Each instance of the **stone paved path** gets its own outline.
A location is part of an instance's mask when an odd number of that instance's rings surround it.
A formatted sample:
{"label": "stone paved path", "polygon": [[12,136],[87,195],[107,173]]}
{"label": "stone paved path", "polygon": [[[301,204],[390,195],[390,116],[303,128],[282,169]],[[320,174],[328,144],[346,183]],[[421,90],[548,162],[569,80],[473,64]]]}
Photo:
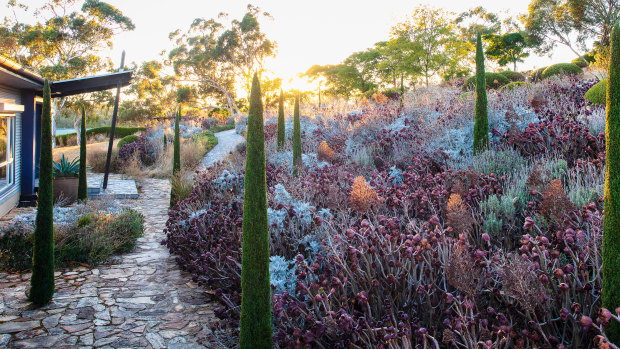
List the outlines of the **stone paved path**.
{"label": "stone paved path", "polygon": [[56,292],[52,303],[40,309],[33,309],[27,301],[24,291],[29,284],[30,274],[12,274],[0,273],[0,348],[186,348],[215,347],[210,338],[207,320],[213,317],[209,294],[202,288],[191,282],[191,277],[181,272],[165,246],[160,245],[166,220],[169,201],[169,184],[167,180],[145,179],[140,181],[141,191],[139,200],[126,200],[122,203],[141,211],[145,217],[145,235],[138,242],[138,247],[134,252],[120,256],[116,264],[104,265],[94,268],[79,267],[56,272]]}
{"label": "stone paved path", "polygon": [[218,161],[225,159],[230,153],[234,151],[237,146],[242,143],[245,142],[245,138],[242,136],[237,134],[234,129],[215,133],[215,135],[218,139],[218,144],[208,153],[206,155],[199,166],[200,171],[201,170],[207,167],[211,166]]}

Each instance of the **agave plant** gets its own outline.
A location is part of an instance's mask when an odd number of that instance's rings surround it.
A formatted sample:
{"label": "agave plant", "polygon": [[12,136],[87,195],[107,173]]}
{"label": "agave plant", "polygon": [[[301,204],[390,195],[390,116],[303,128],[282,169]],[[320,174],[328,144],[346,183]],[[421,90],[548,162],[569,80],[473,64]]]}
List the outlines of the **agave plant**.
{"label": "agave plant", "polygon": [[55,177],[77,177],[79,172],[79,165],[80,161],[78,157],[71,161],[70,162],[63,153],[59,162],[53,162],[53,172]]}

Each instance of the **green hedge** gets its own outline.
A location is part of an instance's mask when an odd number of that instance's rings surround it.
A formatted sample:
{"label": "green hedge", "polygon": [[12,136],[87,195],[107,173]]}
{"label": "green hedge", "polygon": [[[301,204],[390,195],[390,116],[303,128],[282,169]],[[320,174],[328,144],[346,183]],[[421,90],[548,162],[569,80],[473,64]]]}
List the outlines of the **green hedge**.
{"label": "green hedge", "polygon": [[500,74],[504,75],[506,77],[512,82],[520,82],[525,81],[525,76],[522,74],[518,72],[507,70],[506,71],[502,71]]}
{"label": "green hedge", "polygon": [[125,144],[127,144],[135,142],[138,138],[138,136],[132,134],[124,137],[117,143],[117,148],[119,149]]}
{"label": "green hedge", "polygon": [[[495,89],[499,88],[504,85],[510,83],[510,80],[505,76],[499,73],[486,72],[485,77],[486,85],[487,89]],[[469,90],[475,88],[475,76],[469,78],[463,86],[463,90]]]}
{"label": "green hedge", "polygon": [[234,123],[232,124],[222,125],[218,125],[213,128],[212,131],[215,133],[228,130],[234,129],[235,127]]}
{"label": "green hedge", "polygon": [[541,76],[544,70],[547,69],[547,65],[543,67],[539,68],[531,72],[529,77],[531,81],[537,81],[541,79]]}
{"label": "green hedge", "polygon": [[603,105],[607,104],[606,103],[607,77],[593,86],[585,93],[584,98],[594,104]]}
{"label": "green hedge", "polygon": [[[115,129],[115,138],[123,138],[127,136],[132,135],[138,132],[142,132],[147,129],[144,127],[121,127],[117,126]],[[111,128],[110,126],[104,126],[102,127],[98,127],[87,130],[86,133],[87,139],[96,135],[104,135],[109,137]],[[56,145],[66,145],[70,137],[72,138],[76,137],[76,133],[68,133],[70,134],[60,135],[56,136]]]}
{"label": "green hedge", "polygon": [[570,62],[576,65],[581,68],[585,68],[589,66],[589,63],[583,61],[583,59],[579,58],[575,58]]}
{"label": "green hedge", "polygon": [[501,87],[500,90],[500,91],[504,91],[511,90],[518,87],[528,85],[528,84],[522,81],[514,81],[510,83]]}
{"label": "green hedge", "polygon": [[583,70],[575,64],[571,63],[558,63],[548,67],[542,72],[541,77],[542,79],[546,79],[553,76],[558,75],[575,75],[582,74]]}

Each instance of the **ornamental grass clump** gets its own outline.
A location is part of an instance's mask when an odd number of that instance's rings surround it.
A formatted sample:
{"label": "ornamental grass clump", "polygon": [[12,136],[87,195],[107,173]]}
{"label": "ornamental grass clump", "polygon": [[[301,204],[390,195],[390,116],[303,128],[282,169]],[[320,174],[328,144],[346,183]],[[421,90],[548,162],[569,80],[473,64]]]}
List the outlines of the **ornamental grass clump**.
{"label": "ornamental grass clump", "polygon": [[[613,310],[620,307],[620,26],[617,22],[612,31],[611,42],[611,58],[609,64],[607,86],[606,130],[605,134],[606,144],[606,167],[604,220],[603,229],[604,230],[602,251],[603,255],[603,284],[602,297],[603,307]],[[620,323],[612,322],[607,331],[612,342],[620,343]]]}
{"label": "ornamental grass clump", "polygon": [[55,287],[54,278],[54,238],[53,205],[53,173],[51,119],[51,99],[49,82],[45,80],[43,95],[43,104],[41,118],[41,145],[39,165],[39,186],[37,202],[37,211],[34,236],[32,276],[30,285],[29,298],[37,307],[48,304],[52,299]]}
{"label": "ornamental grass clump", "polygon": [[[241,310],[239,347],[243,349],[250,348],[269,349],[273,347],[272,334],[271,303],[271,290],[269,272],[269,233],[267,213],[266,175],[265,147],[263,117],[263,109],[260,86],[258,75],[254,74],[251,90],[247,132],[247,151],[245,173],[243,215],[242,259],[241,264]],[[298,119],[298,101],[296,114]]]}

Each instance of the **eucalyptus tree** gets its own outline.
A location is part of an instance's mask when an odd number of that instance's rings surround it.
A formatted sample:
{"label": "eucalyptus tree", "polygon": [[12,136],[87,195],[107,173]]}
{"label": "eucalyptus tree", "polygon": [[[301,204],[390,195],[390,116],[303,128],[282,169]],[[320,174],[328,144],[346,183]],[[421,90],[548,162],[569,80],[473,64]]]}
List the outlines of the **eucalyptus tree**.
{"label": "eucalyptus tree", "polygon": [[[117,33],[134,29],[134,23],[118,9],[108,3],[97,0],[46,0],[41,7],[32,9],[23,2],[16,0],[9,0],[8,7],[10,15],[4,17],[4,21],[0,27],[0,54],[12,59],[51,80],[67,79],[85,76],[106,68],[109,63],[96,54],[112,46],[114,37]],[[52,135],[55,134],[55,120],[62,112],[66,98],[53,99],[55,111],[52,120]]]}
{"label": "eucalyptus tree", "polygon": [[[175,73],[181,81],[193,84],[201,98],[210,98],[223,101],[232,115],[240,113],[235,93],[235,87],[240,84],[249,91],[252,74],[255,70],[260,73],[264,71],[264,63],[266,58],[274,55],[276,51],[276,44],[267,38],[261,30],[259,23],[259,17],[270,18],[269,14],[265,12],[261,13],[258,7],[248,5],[247,11],[241,20],[232,20],[227,26],[215,19],[196,18],[186,32],[178,30],[169,35],[175,46],[169,53],[168,57],[173,66]],[[228,15],[222,14],[219,18],[224,18]]]}
{"label": "eucalyptus tree", "polygon": [[173,114],[177,87],[174,77],[164,73],[164,65],[160,62],[156,60],[143,62],[139,67],[134,68],[134,73],[132,79],[132,85],[125,91],[133,98],[123,102],[120,108],[120,115],[125,119],[130,119],[137,120],[145,118],[159,117]]}
{"label": "eucalyptus tree", "polygon": [[558,45],[563,45],[569,48],[574,54],[583,59],[582,55],[579,51],[585,51],[586,47],[587,33],[577,26],[570,7],[568,1],[564,0],[533,0],[528,7],[528,13],[521,16],[521,22],[525,25],[525,29],[528,34],[528,38],[535,48],[535,51],[540,54],[549,53]]}
{"label": "eucalyptus tree", "polygon": [[[395,25],[392,29],[392,35],[396,37],[402,37],[406,38],[417,45],[419,49],[418,58],[421,69],[421,74],[424,78],[428,88],[430,78],[439,74],[450,64],[462,60],[461,51],[450,50],[452,45],[458,45],[457,28],[452,18],[453,14],[442,9],[422,5],[415,8],[414,12],[404,21]],[[460,55],[455,55],[458,51]]]}

